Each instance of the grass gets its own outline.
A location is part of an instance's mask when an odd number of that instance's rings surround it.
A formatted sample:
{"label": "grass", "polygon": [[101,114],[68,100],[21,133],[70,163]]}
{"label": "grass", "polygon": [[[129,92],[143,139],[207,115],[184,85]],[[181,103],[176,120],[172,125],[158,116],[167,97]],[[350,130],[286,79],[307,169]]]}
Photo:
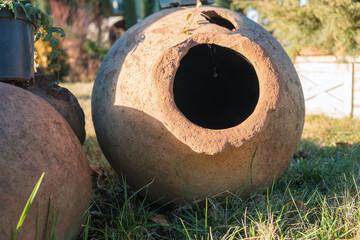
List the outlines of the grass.
{"label": "grass", "polygon": [[[24,208],[21,215],[16,227],[16,231],[12,231],[12,240],[16,240],[18,233],[19,235],[20,228],[21,228],[26,217],[29,209],[33,202],[36,195],[38,191],[42,181],[45,173],[42,173],[42,174],[32,191]],[[36,228],[35,237],[36,239],[37,237],[37,230]]]}
{"label": "grass", "polygon": [[68,88],[78,97],[86,115],[86,125],[87,137],[84,146],[91,164],[99,166],[98,170],[93,179],[94,185],[92,205],[87,221],[84,225],[80,239],[217,239],[360,239],[360,121],[351,119],[334,119],[323,116],[307,116],[301,143],[289,166],[283,176],[263,193],[255,193],[247,199],[242,199],[235,195],[214,199],[209,197],[204,204],[192,203],[175,206],[161,205],[148,201],[129,189],[124,178],[114,173],[102,154],[97,142],[91,120],[90,99],[92,83],[63,84]]}

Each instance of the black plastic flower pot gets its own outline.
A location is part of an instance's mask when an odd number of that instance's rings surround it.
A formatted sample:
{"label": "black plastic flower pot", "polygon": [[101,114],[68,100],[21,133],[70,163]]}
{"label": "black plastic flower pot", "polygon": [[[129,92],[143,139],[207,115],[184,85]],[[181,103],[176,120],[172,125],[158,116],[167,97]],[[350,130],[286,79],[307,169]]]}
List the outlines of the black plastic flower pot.
{"label": "black plastic flower pot", "polygon": [[34,36],[35,24],[33,16],[27,17],[21,7],[18,7],[16,17],[12,11],[6,8],[2,8],[0,11],[0,82],[12,82],[17,84],[15,85],[27,85],[34,76]]}

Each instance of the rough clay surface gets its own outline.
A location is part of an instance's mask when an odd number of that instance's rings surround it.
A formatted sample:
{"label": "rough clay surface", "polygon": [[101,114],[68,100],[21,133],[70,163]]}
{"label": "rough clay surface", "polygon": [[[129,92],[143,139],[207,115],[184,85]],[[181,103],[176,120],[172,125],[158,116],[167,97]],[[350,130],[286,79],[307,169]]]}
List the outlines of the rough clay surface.
{"label": "rough clay surface", "polygon": [[56,84],[49,86],[52,80],[42,74],[36,74],[34,83],[27,87],[27,90],[31,92],[40,97],[52,105],[64,118],[69,124],[75,133],[81,144],[83,144],[85,140],[86,135],[85,128],[85,116],[83,111],[76,98],[69,90],[65,88],[61,88]]}
{"label": "rough clay surface", "polygon": [[[300,82],[292,63],[278,42],[262,27],[241,15],[225,9],[214,7],[201,7],[200,11],[214,12],[228,20],[236,27],[232,30],[210,23],[201,15],[197,13],[191,26],[191,35],[181,32],[189,23],[186,19],[189,13],[193,13],[193,8],[184,8],[165,10],[149,17],[127,31],[115,44],[105,58],[96,78],[92,98],[93,120],[100,145],[105,155],[116,171],[125,175],[129,184],[135,188],[140,188],[153,181],[147,193],[148,198],[155,200],[161,198],[165,201],[191,200],[224,193],[228,191],[236,193],[244,189],[243,197],[255,190],[260,190],[268,186],[283,173],[295,152],[302,133],[304,118],[304,100]],[[255,68],[259,81],[260,93],[258,103],[253,113],[242,123],[232,128],[217,130],[205,129],[190,122],[177,108],[174,101],[172,88],[175,74],[181,60],[191,47],[204,43],[215,44],[235,50],[247,58]],[[192,194],[188,194],[187,186]]]}
{"label": "rough clay surface", "polygon": [[[0,211],[1,215],[0,222],[0,239],[11,239],[11,229],[15,228],[28,199],[36,183],[44,171],[45,173],[43,181],[21,229],[17,239],[26,240],[35,239],[36,219],[38,213],[38,240],[49,239],[49,234],[53,225],[54,213],[56,220],[55,236],[57,240],[67,239],[73,230],[72,239],[76,239],[83,215],[90,204],[91,188],[90,172],[85,154],[78,140],[68,124],[55,109],[42,99],[23,89],[8,84],[0,83],[0,167],[1,171],[0,178]],[[49,216],[47,235],[45,230],[47,215]]]}

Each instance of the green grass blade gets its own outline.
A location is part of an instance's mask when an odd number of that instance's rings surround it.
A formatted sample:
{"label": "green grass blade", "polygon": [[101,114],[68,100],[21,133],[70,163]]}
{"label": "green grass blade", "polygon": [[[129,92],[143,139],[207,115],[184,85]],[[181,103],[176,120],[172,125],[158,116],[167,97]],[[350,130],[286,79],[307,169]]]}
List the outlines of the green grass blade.
{"label": "green grass blade", "polygon": [[207,228],[208,218],[208,214],[207,216],[208,212],[208,199],[206,198],[205,213],[205,233],[207,233]]}
{"label": "green grass blade", "polygon": [[88,237],[89,232],[90,218],[92,216],[88,215],[87,221],[86,224],[85,229],[84,233],[85,231],[84,240],[88,240],[89,235]]}
{"label": "green grass blade", "polygon": [[50,226],[49,224],[50,222],[51,207],[52,201],[52,196],[49,196],[48,207],[47,211],[46,222],[44,234],[44,237],[48,237],[48,233]]}
{"label": "green grass blade", "polygon": [[177,175],[181,181],[182,183],[185,187],[188,192],[192,197],[195,200],[193,196],[193,194],[190,189],[187,185],[182,177],[179,172],[174,161],[172,159],[171,162]]}
{"label": "green grass blade", "polygon": [[45,172],[44,172],[39,179],[34,188],[29,198],[21,215],[17,225],[16,230],[15,236],[17,236],[20,229],[26,217],[28,211],[33,202],[36,195],[39,189],[41,183],[43,179]]}
{"label": "green grass blade", "polygon": [[187,229],[182,219],[180,217],[180,220],[182,224],[187,236],[189,240],[191,240],[191,238]]}

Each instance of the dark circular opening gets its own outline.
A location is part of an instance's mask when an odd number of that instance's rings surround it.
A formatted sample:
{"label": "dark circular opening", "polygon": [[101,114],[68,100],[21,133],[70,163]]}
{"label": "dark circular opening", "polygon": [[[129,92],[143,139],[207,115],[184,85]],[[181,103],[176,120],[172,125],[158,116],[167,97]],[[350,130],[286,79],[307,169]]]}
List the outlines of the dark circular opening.
{"label": "dark circular opening", "polygon": [[190,49],[180,62],[180,64],[175,76],[173,89],[175,104],[188,120],[197,125],[205,128],[214,129],[224,129],[236,126],[242,122],[250,116],[254,110],[257,104],[259,96],[259,82],[254,68],[250,62],[243,56],[239,53],[231,49],[212,44],[200,44]]}
{"label": "dark circular opening", "polygon": [[228,20],[222,17],[214,11],[203,11],[202,14],[210,23],[218,25],[222,27],[224,27],[230,30],[236,29],[235,28],[235,26]]}

